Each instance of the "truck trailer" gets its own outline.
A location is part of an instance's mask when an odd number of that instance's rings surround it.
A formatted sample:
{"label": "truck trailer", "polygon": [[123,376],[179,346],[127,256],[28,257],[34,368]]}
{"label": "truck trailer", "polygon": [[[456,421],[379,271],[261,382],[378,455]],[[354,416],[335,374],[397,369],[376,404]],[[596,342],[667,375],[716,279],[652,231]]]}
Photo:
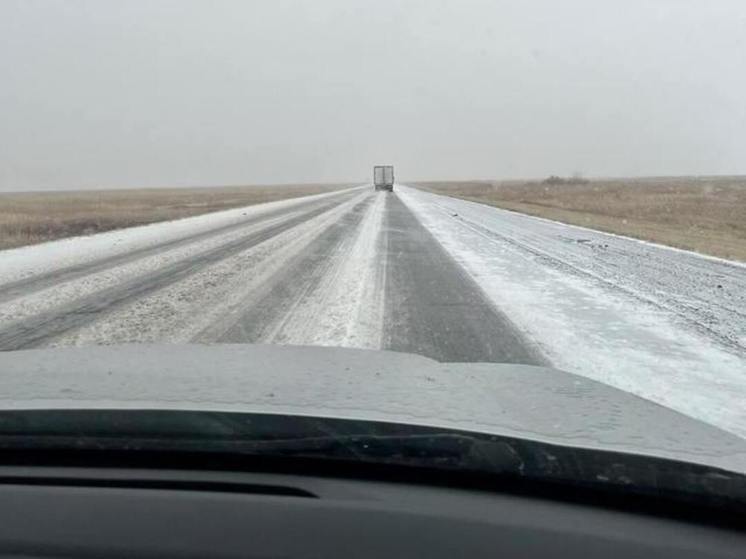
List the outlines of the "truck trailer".
{"label": "truck trailer", "polygon": [[394,180],[394,170],[393,166],[387,165],[382,166],[374,166],[374,185],[376,191],[382,190],[390,192],[393,192]]}

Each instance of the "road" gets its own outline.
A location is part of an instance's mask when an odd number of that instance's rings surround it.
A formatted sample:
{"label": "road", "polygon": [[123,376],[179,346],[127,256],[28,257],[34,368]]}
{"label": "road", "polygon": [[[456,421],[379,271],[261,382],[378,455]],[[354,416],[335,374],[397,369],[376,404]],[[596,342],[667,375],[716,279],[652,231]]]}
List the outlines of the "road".
{"label": "road", "polygon": [[446,362],[509,362],[554,366],[609,384],[746,436],[746,266],[427,193],[401,186],[392,194],[361,188],[260,205],[0,253],[0,350],[72,345],[134,343],[252,343],[342,346],[412,352]]}
{"label": "road", "polygon": [[321,344],[390,349],[421,354],[443,361],[482,361],[545,364],[543,356],[490,301],[396,196],[364,189],[277,207],[249,215],[243,220],[142,248],[54,269],[0,285],[0,350],[96,343],[158,342]]}

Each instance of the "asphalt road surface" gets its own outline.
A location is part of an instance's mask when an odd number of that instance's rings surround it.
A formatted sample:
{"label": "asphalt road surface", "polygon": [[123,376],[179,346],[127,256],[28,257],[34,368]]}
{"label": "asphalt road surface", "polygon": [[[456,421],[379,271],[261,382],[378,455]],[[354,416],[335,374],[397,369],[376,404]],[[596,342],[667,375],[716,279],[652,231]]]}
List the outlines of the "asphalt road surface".
{"label": "asphalt road surface", "polygon": [[64,264],[0,284],[0,350],[13,350],[48,346],[140,342],[261,343],[334,345],[388,349],[421,354],[442,361],[475,361],[544,364],[546,360],[438,243],[396,194],[359,189],[287,204],[271,204],[265,211],[256,207],[244,219],[154,243],[113,254],[103,250],[101,257],[68,265]]}

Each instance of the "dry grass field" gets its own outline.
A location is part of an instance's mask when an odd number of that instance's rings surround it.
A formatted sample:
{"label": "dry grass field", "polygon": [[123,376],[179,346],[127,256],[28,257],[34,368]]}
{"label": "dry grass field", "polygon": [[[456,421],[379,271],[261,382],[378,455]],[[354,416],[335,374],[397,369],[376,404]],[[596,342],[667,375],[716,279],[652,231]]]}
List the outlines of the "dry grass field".
{"label": "dry grass field", "polygon": [[90,234],[109,230],[190,216],[226,209],[337,190],[351,185],[280,185],[274,186],[218,187],[121,190],[14,193],[0,193],[0,250],[72,236]]}
{"label": "dry grass field", "polygon": [[506,181],[426,182],[413,184],[419,188],[559,221],[625,235],[725,258],[746,261],[746,177],[683,177],[679,178],[611,179],[584,181]]}

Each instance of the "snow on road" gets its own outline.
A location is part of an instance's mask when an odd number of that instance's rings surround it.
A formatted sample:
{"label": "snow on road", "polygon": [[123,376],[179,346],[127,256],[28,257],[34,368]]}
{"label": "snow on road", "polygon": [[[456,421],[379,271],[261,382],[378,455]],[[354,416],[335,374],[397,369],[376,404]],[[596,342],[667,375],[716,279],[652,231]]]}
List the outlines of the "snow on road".
{"label": "snow on road", "polygon": [[[228,325],[247,305],[272,288],[272,279],[288,261],[305,249],[310,242],[368,195],[367,191],[337,205],[333,209],[234,255],[200,269],[182,280],[172,283],[56,340],[54,345],[74,345],[136,343],[164,341],[186,343],[205,334],[208,328],[214,337],[223,325]],[[296,213],[290,212],[280,220],[285,221]]]}
{"label": "snow on road", "polygon": [[556,367],[597,380],[654,401],[746,437],[746,268],[742,265],[493,208],[484,205],[401,187],[397,193],[445,248],[469,272],[497,307],[509,316],[519,329],[537,344]]}
{"label": "snow on road", "polygon": [[314,345],[376,349],[381,348],[381,339],[383,330],[385,261],[378,245],[382,226],[385,203],[385,196],[375,196],[360,225],[340,248],[339,253],[330,259],[330,267],[323,276],[321,284],[295,306],[280,324],[261,341],[265,342],[298,345]]}
{"label": "snow on road", "polygon": [[68,238],[36,245],[2,251],[0,271],[0,285],[33,277],[39,274],[72,266],[78,266],[130,252],[160,245],[167,242],[228,226],[240,224],[251,218],[262,216],[276,210],[297,208],[313,200],[322,200],[339,196],[339,191],[300,197],[226,210],[175,220],[116,230],[85,236]]}
{"label": "snow on road", "polygon": [[[76,279],[71,281],[57,283],[21,298],[0,304],[0,321],[21,320],[43,311],[53,305],[59,306],[71,303],[80,298],[156,271],[172,263],[197,256],[275,224],[290,220],[300,214],[299,210],[282,214],[239,229],[215,235],[203,240],[159,251],[150,255],[104,269],[94,273],[87,273]],[[120,239],[129,239],[132,232],[136,238],[143,232],[135,228],[126,232],[119,232]],[[29,252],[44,253],[48,247],[44,245],[29,247]],[[151,230],[152,238],[158,238],[159,232],[165,229],[165,223],[160,223],[161,227]],[[79,239],[84,245],[93,240],[100,241],[97,235]],[[215,226],[221,225],[224,216],[216,215]],[[172,225],[183,226],[181,222],[167,222]],[[45,248],[35,252],[36,247]]]}

